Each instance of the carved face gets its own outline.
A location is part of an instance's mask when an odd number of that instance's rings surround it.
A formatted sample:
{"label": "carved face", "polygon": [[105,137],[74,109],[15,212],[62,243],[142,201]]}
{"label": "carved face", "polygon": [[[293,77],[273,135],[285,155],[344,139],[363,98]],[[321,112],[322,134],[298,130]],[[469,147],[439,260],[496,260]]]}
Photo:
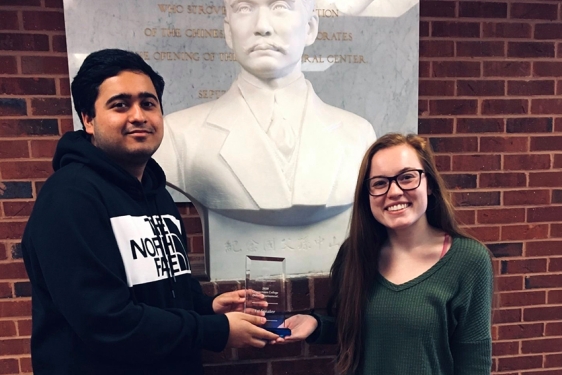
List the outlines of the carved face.
{"label": "carved face", "polygon": [[225,38],[228,45],[234,52],[238,61],[244,70],[261,79],[268,79],[285,77],[296,70],[300,70],[301,58],[305,47],[313,43],[318,33],[318,17],[307,9],[302,0],[228,0],[227,5],[227,16],[225,20]]}

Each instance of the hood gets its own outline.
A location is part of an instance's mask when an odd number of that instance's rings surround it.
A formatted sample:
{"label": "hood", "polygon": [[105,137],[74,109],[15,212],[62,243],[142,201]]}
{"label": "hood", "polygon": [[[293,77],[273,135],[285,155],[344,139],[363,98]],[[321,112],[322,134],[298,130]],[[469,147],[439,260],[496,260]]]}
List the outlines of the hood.
{"label": "hood", "polygon": [[116,163],[103,151],[92,144],[90,140],[90,136],[82,130],[68,132],[64,134],[58,143],[52,164],[55,171],[60,169],[67,165],[74,163],[84,164],[92,169],[105,179],[120,187],[136,199],[142,199],[143,193],[146,195],[153,195],[160,189],[165,187],[165,174],[159,165],[151,158],[148,162],[145,169],[142,180],[142,186],[136,178]]}

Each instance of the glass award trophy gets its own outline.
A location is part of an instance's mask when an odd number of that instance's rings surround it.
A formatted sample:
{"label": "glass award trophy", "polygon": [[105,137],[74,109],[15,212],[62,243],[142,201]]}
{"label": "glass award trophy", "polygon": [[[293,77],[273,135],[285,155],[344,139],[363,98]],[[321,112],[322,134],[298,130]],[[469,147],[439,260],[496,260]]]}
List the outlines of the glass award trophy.
{"label": "glass award trophy", "polygon": [[[284,327],[284,323],[287,312],[287,299],[285,281],[285,258],[261,256],[246,256],[246,278],[245,283],[247,292],[246,297],[245,308],[253,308],[265,312],[266,323],[264,324],[263,328],[282,337],[290,336],[291,332],[290,329]],[[264,299],[253,296],[247,290],[251,290],[264,295]],[[263,301],[267,302],[267,307],[263,307]]]}

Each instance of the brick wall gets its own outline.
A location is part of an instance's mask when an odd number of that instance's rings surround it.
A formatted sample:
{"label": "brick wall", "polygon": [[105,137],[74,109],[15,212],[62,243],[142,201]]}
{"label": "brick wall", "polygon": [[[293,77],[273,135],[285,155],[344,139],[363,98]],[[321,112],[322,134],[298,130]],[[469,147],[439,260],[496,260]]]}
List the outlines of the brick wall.
{"label": "brick wall", "polygon": [[[439,167],[453,191],[460,218],[476,236],[487,243],[496,256],[499,308],[495,315],[494,336],[494,369],[499,374],[562,374],[562,4],[555,0],[421,1],[420,46],[420,113],[419,132],[429,137],[438,155]],[[21,259],[20,238],[38,190],[51,172],[50,162],[56,142],[62,133],[72,129],[63,16],[61,0],[0,0],[0,178],[8,187],[0,202],[0,374],[32,373],[29,356],[30,318],[30,288]],[[327,375],[333,373],[334,347],[297,344],[260,350],[245,349],[205,354],[208,374],[278,375],[283,374]],[[293,279],[290,285],[291,304],[295,312],[324,307],[327,299],[327,278]],[[194,259],[202,254],[201,229],[195,210],[188,204],[179,207],[190,233]],[[211,293],[238,288],[241,284],[234,282],[204,284],[205,290]]]}

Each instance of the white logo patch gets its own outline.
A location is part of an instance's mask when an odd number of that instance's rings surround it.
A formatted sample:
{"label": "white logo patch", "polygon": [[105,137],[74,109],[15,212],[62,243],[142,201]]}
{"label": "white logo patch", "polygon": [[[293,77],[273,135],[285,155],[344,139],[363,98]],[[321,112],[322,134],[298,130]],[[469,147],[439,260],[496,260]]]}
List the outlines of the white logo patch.
{"label": "white logo patch", "polygon": [[176,275],[191,273],[188,260],[185,254],[185,250],[179,236],[181,229],[179,221],[171,215],[135,217],[129,215],[111,218],[111,224],[122,258],[127,276],[128,287],[164,279]]}

